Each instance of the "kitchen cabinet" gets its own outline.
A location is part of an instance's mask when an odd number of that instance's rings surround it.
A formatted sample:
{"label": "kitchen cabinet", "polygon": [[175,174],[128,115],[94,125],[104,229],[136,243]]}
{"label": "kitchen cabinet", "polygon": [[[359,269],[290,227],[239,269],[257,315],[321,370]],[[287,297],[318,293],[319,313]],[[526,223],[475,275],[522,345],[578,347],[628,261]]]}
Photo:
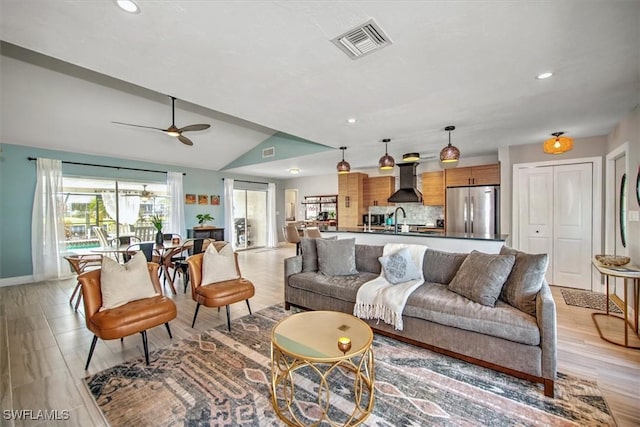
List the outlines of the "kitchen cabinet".
{"label": "kitchen cabinet", "polygon": [[459,168],[445,169],[445,177],[446,187],[470,186],[477,185],[500,185],[500,168],[499,164],[490,164],[492,165],[487,165]]}
{"label": "kitchen cabinet", "polygon": [[395,176],[381,176],[379,177],[369,177],[364,180],[364,195],[363,202],[366,209],[371,206],[387,206],[391,204],[387,200],[395,191]]}
{"label": "kitchen cabinet", "polygon": [[445,186],[444,171],[437,171],[435,172],[427,172],[422,174],[422,185],[423,205],[428,206],[445,206]]}
{"label": "kitchen cabinet", "polygon": [[367,212],[367,206],[364,205],[364,182],[368,175],[362,173],[354,172],[352,173],[339,175],[338,180],[338,218],[340,227],[356,227],[362,224],[362,215]]}

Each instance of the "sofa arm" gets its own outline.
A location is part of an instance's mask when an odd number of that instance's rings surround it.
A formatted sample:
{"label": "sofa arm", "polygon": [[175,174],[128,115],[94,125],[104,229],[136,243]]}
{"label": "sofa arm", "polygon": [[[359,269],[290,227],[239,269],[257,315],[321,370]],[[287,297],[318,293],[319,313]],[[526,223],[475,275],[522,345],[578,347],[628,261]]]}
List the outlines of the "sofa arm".
{"label": "sofa arm", "polygon": [[556,306],[549,286],[545,280],[541,289],[536,298],[536,317],[541,336],[542,362],[542,377],[549,379],[555,379],[557,370],[557,333]]}
{"label": "sofa arm", "polygon": [[296,256],[294,257],[286,258],[284,261],[284,291],[285,309],[289,310],[289,304],[290,302],[288,298],[289,286],[288,287],[289,276],[302,272],[302,256]]}

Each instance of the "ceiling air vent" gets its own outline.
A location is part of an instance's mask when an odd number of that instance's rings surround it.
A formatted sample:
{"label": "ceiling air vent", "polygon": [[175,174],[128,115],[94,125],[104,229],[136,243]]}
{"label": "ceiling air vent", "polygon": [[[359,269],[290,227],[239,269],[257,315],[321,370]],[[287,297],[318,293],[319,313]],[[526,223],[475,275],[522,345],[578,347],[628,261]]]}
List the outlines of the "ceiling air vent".
{"label": "ceiling air vent", "polygon": [[382,48],[392,43],[388,36],[382,30],[375,21],[372,19],[365,23],[333,39],[332,42],[352,59],[356,59]]}
{"label": "ceiling air vent", "polygon": [[262,158],[267,158],[276,156],[275,155],[275,147],[270,147],[262,150]]}

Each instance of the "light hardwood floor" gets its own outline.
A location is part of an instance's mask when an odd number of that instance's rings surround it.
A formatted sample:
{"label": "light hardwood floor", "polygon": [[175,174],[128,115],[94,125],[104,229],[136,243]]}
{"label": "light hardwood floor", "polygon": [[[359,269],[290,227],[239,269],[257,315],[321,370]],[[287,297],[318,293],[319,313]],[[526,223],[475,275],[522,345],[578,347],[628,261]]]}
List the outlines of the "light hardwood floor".
{"label": "light hardwood floor", "polygon": [[[106,424],[82,381],[83,378],[129,359],[141,357],[143,352],[139,334],[126,338],[122,344],[118,340],[98,342],[89,370],[85,372],[84,367],[92,336],[86,329],[82,309],[75,313],[69,302],[75,279],[0,288],[0,398],[1,404],[0,425],[45,425],[45,423],[12,421],[3,418],[7,409],[54,410],[69,410],[70,420],[60,421],[58,425],[97,426]],[[552,288],[557,307],[558,327],[558,370],[562,372],[597,381],[619,426],[640,426],[640,350],[631,350],[610,344],[600,339],[591,319],[592,310],[566,305],[558,288]],[[255,283],[256,295],[251,301],[252,310],[256,311],[283,301],[283,259],[295,254],[295,246],[289,245],[272,250],[257,250],[240,252],[239,260],[243,274]],[[177,279],[178,294],[173,297],[178,307],[178,317],[170,323],[175,341],[226,322],[224,309],[219,313],[214,309],[201,308],[194,330],[190,326],[195,306],[189,295],[181,292],[182,281]],[[150,351],[172,343],[163,326],[148,331]],[[232,319],[249,314],[245,304],[239,303],[231,307]],[[612,333],[618,332],[620,324],[612,325]]]}

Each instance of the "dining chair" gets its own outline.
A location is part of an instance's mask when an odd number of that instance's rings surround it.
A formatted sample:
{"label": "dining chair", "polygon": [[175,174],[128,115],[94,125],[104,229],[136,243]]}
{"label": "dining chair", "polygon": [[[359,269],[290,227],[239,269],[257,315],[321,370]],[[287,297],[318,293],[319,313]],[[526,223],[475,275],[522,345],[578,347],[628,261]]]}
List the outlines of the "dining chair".
{"label": "dining chair", "polygon": [[184,241],[181,246],[176,250],[171,259],[172,266],[174,270],[172,279],[175,283],[176,274],[179,273],[183,275],[184,293],[186,292],[189,281],[189,272],[186,260],[189,256],[201,253],[205,251],[208,245],[214,242],[214,239],[204,238],[192,238]]}
{"label": "dining chair", "polygon": [[[69,255],[64,257],[69,263],[74,272],[79,276],[85,272],[100,268],[102,261],[102,254],[88,254],[86,255]],[[81,285],[80,281],[78,281],[70,298],[70,304],[74,306],[74,311],[77,311],[81,298],[82,298]],[[75,304],[72,302],[77,293]]]}
{"label": "dining chair", "polygon": [[285,240],[289,243],[294,243],[296,246],[296,255],[300,255],[300,236],[297,228],[295,224],[288,224],[283,227],[283,233]]}
{"label": "dining chair", "polygon": [[319,227],[307,227],[304,232],[305,236],[305,237],[312,238],[322,238],[322,236],[318,228]]}

